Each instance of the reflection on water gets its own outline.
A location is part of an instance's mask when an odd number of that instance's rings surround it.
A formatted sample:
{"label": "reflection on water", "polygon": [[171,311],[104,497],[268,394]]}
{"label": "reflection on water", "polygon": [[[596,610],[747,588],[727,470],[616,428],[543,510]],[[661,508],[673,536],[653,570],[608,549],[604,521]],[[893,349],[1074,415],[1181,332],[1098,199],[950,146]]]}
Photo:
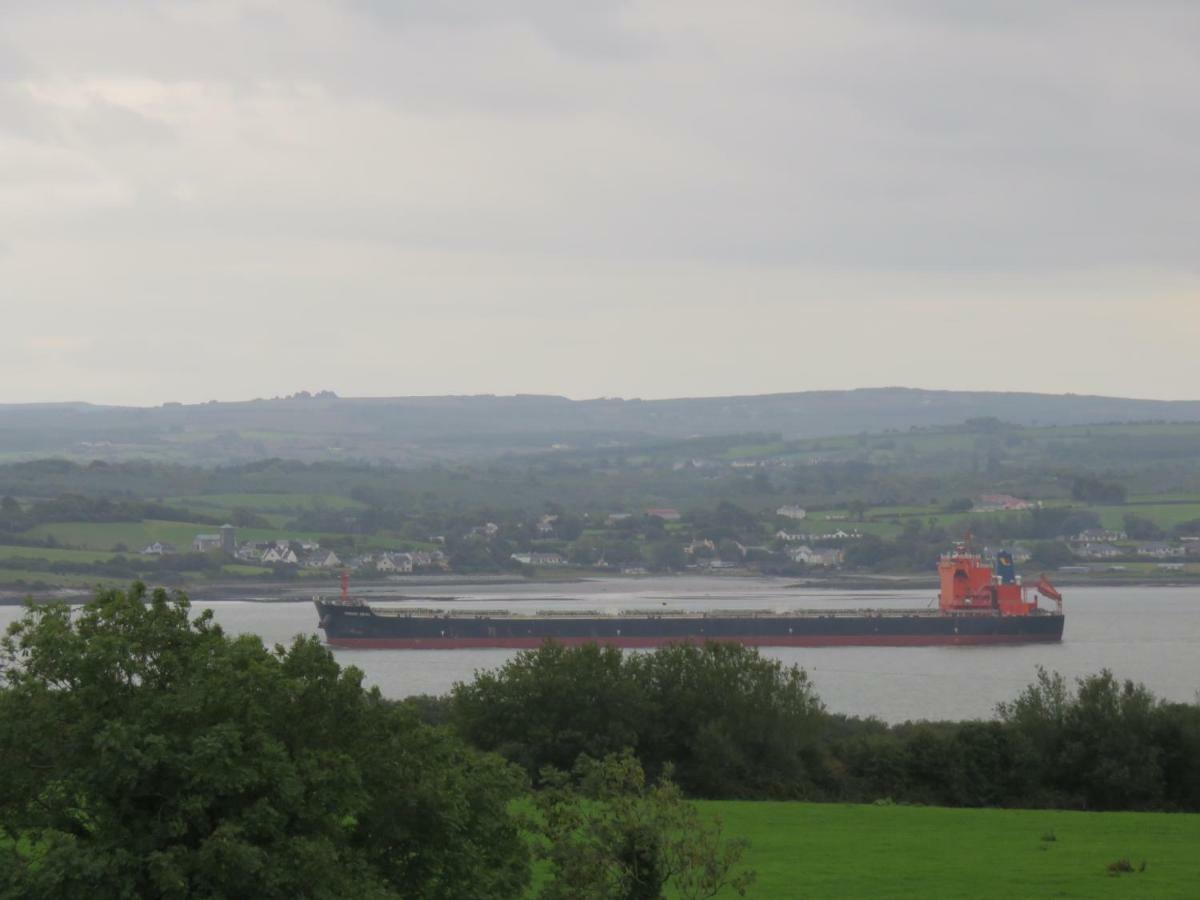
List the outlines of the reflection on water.
{"label": "reflection on water", "polygon": [[[1010,699],[1032,679],[1038,664],[1074,677],[1109,668],[1119,677],[1142,681],[1162,698],[1194,701],[1200,686],[1200,588],[1075,588],[1066,592],[1066,631],[1063,644],[983,647],[899,647],[762,648],[763,653],[807,668],[829,710],[896,721],[921,718],[990,717],[997,702]],[[785,580],[685,577],[654,579],[602,579],[570,585],[414,586],[412,605],[532,611],[555,606],[611,612],[660,606],[689,609],[903,608],[929,606],[933,597],[930,591],[840,591],[789,588]],[[499,665],[517,651],[493,650],[402,651],[337,649],[338,661],[357,666],[389,696],[446,692],[454,682],[470,678],[474,671]],[[296,634],[317,634],[315,609],[308,603],[256,603],[225,601],[207,604],[227,631],[257,633],[269,642],[287,642]],[[0,606],[0,627],[20,613],[16,608]]]}

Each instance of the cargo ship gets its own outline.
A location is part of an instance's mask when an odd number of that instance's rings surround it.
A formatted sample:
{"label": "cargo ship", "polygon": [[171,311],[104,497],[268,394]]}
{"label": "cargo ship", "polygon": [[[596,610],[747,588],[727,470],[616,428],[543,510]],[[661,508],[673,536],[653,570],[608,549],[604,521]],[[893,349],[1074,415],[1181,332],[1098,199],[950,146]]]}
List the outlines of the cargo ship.
{"label": "cargo ship", "polygon": [[[671,642],[729,641],[764,647],[975,645],[1062,641],[1064,622],[1061,595],[1043,575],[1032,587],[1021,583],[1010,553],[998,553],[994,568],[962,542],[938,561],[940,588],[936,606],[913,609],[825,610],[651,610],[616,613],[552,610],[525,613],[479,610],[442,610],[405,607],[375,608],[349,595],[345,575],[339,599],[314,599],[326,643],[336,647],[376,649],[534,648],[549,640],[569,645],[596,642],[630,648],[648,648]],[[1039,596],[1054,601],[1054,609],[1040,607]]]}

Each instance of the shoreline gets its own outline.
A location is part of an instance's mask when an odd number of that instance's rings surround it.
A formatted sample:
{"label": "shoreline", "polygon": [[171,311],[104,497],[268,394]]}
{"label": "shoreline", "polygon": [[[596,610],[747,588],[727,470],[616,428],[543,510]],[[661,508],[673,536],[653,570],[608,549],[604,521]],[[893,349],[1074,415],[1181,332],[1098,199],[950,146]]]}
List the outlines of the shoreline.
{"label": "shoreline", "polygon": [[[937,578],[907,574],[855,574],[794,578],[762,575],[751,572],[646,576],[598,575],[574,575],[557,578],[524,578],[508,575],[421,576],[358,582],[355,591],[368,600],[400,600],[418,602],[446,602],[456,599],[452,594],[422,593],[419,588],[454,587],[511,586],[516,589],[554,585],[576,585],[599,581],[624,581],[632,586],[648,580],[686,577],[709,580],[715,585],[733,579],[776,582],[784,590],[883,591],[938,590]],[[334,596],[339,589],[335,580],[301,587],[291,581],[256,583],[236,582],[167,586],[168,590],[182,590],[194,603],[232,601],[259,603],[308,603],[316,596]],[[1074,572],[1052,579],[1059,587],[1119,587],[1145,589],[1200,586],[1200,577],[1141,578],[1089,577]],[[93,589],[80,587],[49,587],[36,590],[0,586],[0,606],[18,606],[30,597],[39,602],[59,600],[81,601],[93,595]],[[538,598],[548,603],[576,598],[568,590],[559,595],[547,595]],[[472,598],[482,603],[509,601],[511,597],[490,597]]]}

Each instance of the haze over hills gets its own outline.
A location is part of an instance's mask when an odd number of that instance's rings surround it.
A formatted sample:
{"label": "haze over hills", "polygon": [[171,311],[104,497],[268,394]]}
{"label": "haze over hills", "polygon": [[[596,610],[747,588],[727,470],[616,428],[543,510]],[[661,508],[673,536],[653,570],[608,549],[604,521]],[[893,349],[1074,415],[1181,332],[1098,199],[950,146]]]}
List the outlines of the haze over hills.
{"label": "haze over hills", "polygon": [[958,424],[970,418],[992,417],[1020,425],[1067,425],[1145,421],[1200,422],[1200,401],[1164,401],[1093,396],[933,391],[900,387],[745,396],[651,400],[603,398],[577,401],[551,395],[340,398],[328,393],[275,399],[137,408],[72,403],[0,405],[0,457],[8,460],[49,456],[94,459],[147,458],[216,464],[274,456],[304,459],[347,459],[418,463],[439,459],[464,459],[548,449],[556,445],[583,447],[754,432],[777,434],[787,440]]}

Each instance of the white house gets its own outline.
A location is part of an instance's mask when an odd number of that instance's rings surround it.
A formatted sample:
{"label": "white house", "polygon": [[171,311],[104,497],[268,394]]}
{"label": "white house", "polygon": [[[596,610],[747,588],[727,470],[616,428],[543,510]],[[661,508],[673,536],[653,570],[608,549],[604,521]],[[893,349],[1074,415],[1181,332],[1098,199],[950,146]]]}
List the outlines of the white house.
{"label": "white house", "polygon": [[393,552],[380,554],[375,561],[375,569],[380,572],[402,574],[413,573],[414,563],[413,555],[409,553]]}
{"label": "white house", "polygon": [[193,551],[198,552],[209,552],[215,550],[220,550],[222,546],[222,537],[218,534],[197,534],[193,540],[192,545]]}
{"label": "white house", "polygon": [[327,569],[336,568],[342,565],[340,558],[332,551],[328,550],[320,551],[318,550],[305,557],[303,561],[303,567],[308,568]]}
{"label": "white house", "polygon": [[804,520],[808,514],[804,508],[797,505],[785,505],[776,509],[775,513],[778,516],[789,518],[795,520]]}
{"label": "white house", "polygon": [[840,565],[843,560],[843,551],[835,548],[812,548],[806,545],[802,545],[798,547],[790,548],[787,552],[789,557],[794,561],[803,563],[807,565],[830,567]]}
{"label": "white house", "polygon": [[1098,528],[1094,529],[1087,529],[1071,537],[1071,541],[1080,543],[1099,542],[1110,542],[1126,540],[1128,535],[1124,531]]}
{"label": "white house", "polygon": [[1123,551],[1119,548],[1111,544],[1104,542],[1088,542],[1074,548],[1074,553],[1079,556],[1092,559],[1103,559],[1119,557],[1123,555]]}
{"label": "white house", "polygon": [[565,564],[565,560],[557,553],[527,552],[529,553],[515,553],[511,554],[511,558],[525,565],[540,566],[559,566]]}
{"label": "white house", "polygon": [[140,555],[157,556],[162,556],[172,554],[176,552],[174,546],[169,543],[161,541],[155,541],[140,551]]}
{"label": "white house", "polygon": [[1160,559],[1176,557],[1182,557],[1186,555],[1186,549],[1182,546],[1172,545],[1165,542],[1150,542],[1137,547],[1137,555]]}
{"label": "white house", "polygon": [[280,563],[294,565],[299,564],[299,559],[293,550],[285,543],[281,546],[277,543],[264,552],[260,561],[265,564],[273,564]]}

